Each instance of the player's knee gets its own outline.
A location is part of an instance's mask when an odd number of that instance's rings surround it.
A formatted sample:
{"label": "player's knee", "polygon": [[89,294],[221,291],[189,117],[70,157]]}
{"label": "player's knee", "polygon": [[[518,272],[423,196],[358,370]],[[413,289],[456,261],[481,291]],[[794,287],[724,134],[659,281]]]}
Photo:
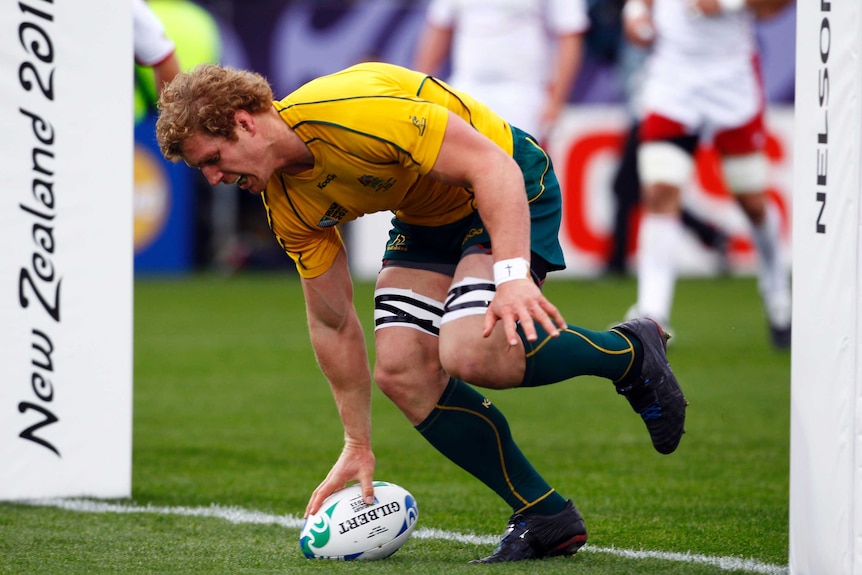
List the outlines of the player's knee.
{"label": "player's knee", "polygon": [[673,185],[663,184],[653,184],[644,188],[643,193],[642,205],[645,212],[652,213],[675,213],[679,211],[680,205],[681,191],[679,187]]}
{"label": "player's knee", "polygon": [[518,385],[522,379],[523,369],[519,372],[517,366],[518,358],[523,362],[523,351],[519,354],[513,351],[505,352],[499,344],[504,340],[493,335],[487,339],[481,336],[482,327],[480,323],[465,324],[458,321],[452,332],[442,332],[440,340],[440,359],[444,370],[451,376],[476,386],[495,389],[506,389]]}
{"label": "player's knee", "polygon": [[455,346],[451,346],[449,351],[441,355],[441,363],[445,371],[453,377],[476,385],[485,386],[485,380],[487,369],[483,370],[482,367],[483,362],[470,350],[462,348],[460,350]]}
{"label": "player's knee", "polygon": [[760,193],[764,191],[768,184],[768,161],[763,153],[757,152],[751,154],[728,156],[723,156],[721,163],[724,180],[728,190],[737,195]]}
{"label": "player's knee", "polygon": [[475,321],[463,319],[443,325],[439,342],[439,352],[440,362],[444,371],[457,379],[469,381],[474,378],[478,371],[478,362],[475,356],[477,348],[465,338],[468,332],[482,329]]}
{"label": "player's knee", "polygon": [[435,352],[427,354],[412,354],[408,357],[397,361],[390,361],[379,356],[375,364],[373,375],[375,384],[382,393],[396,405],[406,412],[425,405],[430,400],[432,404],[439,397],[439,393],[435,396],[429,388],[433,383],[445,378]]}
{"label": "player's knee", "polygon": [[374,372],[374,380],[376,385],[385,396],[397,406],[408,405],[411,395],[409,381],[404,375],[406,374],[388,370],[376,365]]}
{"label": "player's knee", "polygon": [[444,374],[438,363],[430,370],[415,369],[407,373],[375,368],[374,378],[377,386],[381,391],[407,418],[413,425],[417,425],[426,419],[441,396],[449,379],[448,374]]}
{"label": "player's knee", "polygon": [[738,194],[735,196],[738,204],[749,220],[756,225],[760,225],[766,218],[766,198],[764,193],[747,193],[745,194]]}
{"label": "player's knee", "polygon": [[641,143],[638,150],[638,169],[641,181],[644,187],[662,185],[680,188],[687,184],[693,173],[693,159],[687,151],[675,143],[658,141]]}

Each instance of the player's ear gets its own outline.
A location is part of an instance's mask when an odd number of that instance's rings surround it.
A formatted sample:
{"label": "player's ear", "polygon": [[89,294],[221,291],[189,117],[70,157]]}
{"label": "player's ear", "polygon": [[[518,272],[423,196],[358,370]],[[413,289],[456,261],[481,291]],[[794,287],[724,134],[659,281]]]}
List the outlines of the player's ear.
{"label": "player's ear", "polygon": [[238,129],[253,133],[256,129],[256,125],[254,117],[251,114],[244,110],[237,110],[234,115],[234,119]]}

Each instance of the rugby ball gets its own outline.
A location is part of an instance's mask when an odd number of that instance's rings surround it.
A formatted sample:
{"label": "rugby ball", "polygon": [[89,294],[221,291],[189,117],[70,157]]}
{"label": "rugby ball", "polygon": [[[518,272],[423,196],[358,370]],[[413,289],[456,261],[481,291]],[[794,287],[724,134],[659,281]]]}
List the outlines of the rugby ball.
{"label": "rugby ball", "polygon": [[406,541],[414,530],[418,517],[418,506],[413,496],[404,488],[390,482],[374,481],[374,503],[368,506],[363,502],[360,485],[356,484],[337,491],[325,499],[317,513],[307,517],[300,534],[300,547],[306,558],[342,560],[370,560],[383,559],[395,553]]}

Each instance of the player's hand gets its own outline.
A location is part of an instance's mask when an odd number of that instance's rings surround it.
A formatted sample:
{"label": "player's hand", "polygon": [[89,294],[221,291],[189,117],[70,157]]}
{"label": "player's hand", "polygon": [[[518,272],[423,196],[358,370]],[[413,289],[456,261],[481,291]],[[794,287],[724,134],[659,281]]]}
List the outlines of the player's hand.
{"label": "player's hand", "polygon": [[549,134],[558,121],[563,111],[564,103],[553,101],[549,97],[543,106],[539,117],[540,133],[545,135]]}
{"label": "player's hand", "polygon": [[651,46],[655,39],[656,34],[653,20],[650,8],[644,2],[637,0],[629,0],[625,5],[623,9],[623,30],[626,37],[632,44],[644,48]]}
{"label": "player's hand", "polygon": [[566,323],[562,315],[554,305],[544,297],[541,291],[530,278],[505,282],[497,286],[495,295],[485,315],[483,337],[489,337],[497,321],[502,321],[507,342],[514,347],[520,340],[516,330],[518,321],[528,341],[537,341],[537,335],[534,322],[538,322],[549,335],[557,337],[560,329],[565,329]]}
{"label": "player's hand", "polygon": [[370,446],[346,445],[338,459],[324,480],[314,491],[307,505],[304,517],[317,512],[325,499],[334,492],[347,486],[350,481],[358,481],[361,487],[364,502],[372,505],[374,500],[373,479],[375,464],[375,458]]}

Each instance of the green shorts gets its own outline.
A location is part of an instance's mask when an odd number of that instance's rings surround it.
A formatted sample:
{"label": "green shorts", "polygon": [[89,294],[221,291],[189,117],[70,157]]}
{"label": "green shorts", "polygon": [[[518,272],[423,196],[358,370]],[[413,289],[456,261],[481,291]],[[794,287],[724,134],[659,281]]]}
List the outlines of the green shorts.
{"label": "green shorts", "polygon": [[[558,237],[561,219],[561,191],[550,157],[528,134],[512,126],[514,142],[514,158],[523,172],[531,217],[531,238],[532,268],[542,279],[547,272],[566,268]],[[437,271],[451,276],[461,258],[467,250],[492,249],[490,238],[478,213],[474,213],[460,220],[443,226],[422,226],[407,224],[394,217],[384,257],[384,266],[399,266]]]}

